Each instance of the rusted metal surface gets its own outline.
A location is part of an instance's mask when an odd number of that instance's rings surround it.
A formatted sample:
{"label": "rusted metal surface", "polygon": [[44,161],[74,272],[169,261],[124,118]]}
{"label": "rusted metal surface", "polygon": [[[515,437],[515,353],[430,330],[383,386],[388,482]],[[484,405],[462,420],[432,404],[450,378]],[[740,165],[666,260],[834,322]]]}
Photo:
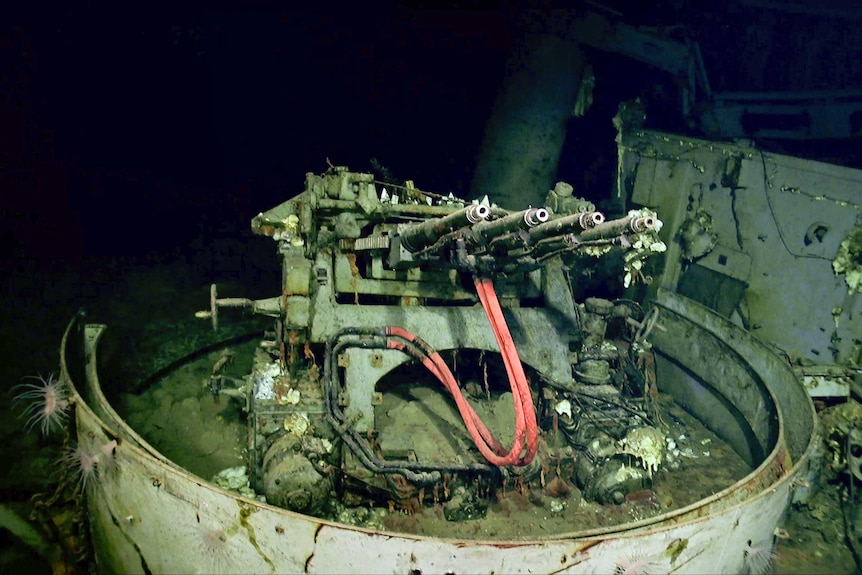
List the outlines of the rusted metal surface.
{"label": "rusted metal surface", "polygon": [[[660,233],[668,248],[662,268],[651,288],[661,287],[698,300],[730,318],[735,312],[739,321],[763,340],[771,342],[792,360],[806,359],[808,364],[857,365],[862,347],[857,334],[862,332],[862,297],[849,289],[847,273],[836,273],[835,262],[842,245],[857,226],[862,208],[857,190],[862,186],[862,172],[855,169],[768,152],[746,144],[711,141],[646,130],[621,133],[619,182],[629,182],[632,203],[659,207],[664,225]],[[745,190],[745,209],[741,209],[741,192]],[[626,186],[620,185],[619,193],[626,195]]]}
{"label": "rusted metal surface", "polygon": [[[760,342],[723,319],[671,293],[659,297],[660,323],[689,322],[697,336],[719,339],[763,383],[776,404],[776,432],[765,436],[770,448],[762,464],[741,481],[704,500],[662,516],[605,529],[572,532],[548,538],[540,533],[525,533],[520,541],[451,540],[365,530],[303,515],[238,496],[193,475],[161,455],[121,419],[101,394],[96,366],[98,343],[105,326],[83,326],[79,316],[69,323],[61,349],[61,373],[74,397],[79,438],[106,443],[117,438],[116,463],[88,488],[91,528],[100,569],[111,572],[269,572],[520,573],[575,573],[612,572],[621,564],[639,558],[650,564],[650,572],[742,572],[746,544],[771,545],[772,535],[793,495],[791,484],[806,471],[814,439],[814,414],[810,400],[789,369]],[[86,363],[86,388],[71,380],[66,352],[81,347]],[[656,350],[667,355],[672,347],[667,331],[656,330]],[[697,358],[677,355],[671,359],[684,365],[697,362]],[[721,387],[721,381],[709,381],[710,385]]]}

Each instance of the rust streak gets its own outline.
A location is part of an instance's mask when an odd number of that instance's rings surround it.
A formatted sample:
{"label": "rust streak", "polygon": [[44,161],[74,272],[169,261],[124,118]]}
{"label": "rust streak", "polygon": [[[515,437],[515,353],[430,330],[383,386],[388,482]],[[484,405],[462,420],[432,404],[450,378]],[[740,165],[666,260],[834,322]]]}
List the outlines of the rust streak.
{"label": "rust streak", "polygon": [[579,555],[573,558],[573,560],[560,567],[559,569],[549,572],[549,575],[554,575],[566,571],[572,567],[581,563],[585,561],[589,558],[587,553],[584,555]]}

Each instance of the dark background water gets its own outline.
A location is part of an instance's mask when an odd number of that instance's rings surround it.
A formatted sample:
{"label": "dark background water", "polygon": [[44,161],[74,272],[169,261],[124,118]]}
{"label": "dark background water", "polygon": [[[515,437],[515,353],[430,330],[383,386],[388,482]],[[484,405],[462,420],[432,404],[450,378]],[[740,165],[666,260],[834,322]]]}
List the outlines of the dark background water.
{"label": "dark background water", "polygon": [[[440,10],[419,2],[379,2],[351,8],[222,10],[190,3],[180,8],[115,6],[73,2],[56,7],[34,5],[5,15],[0,24],[0,183],[2,191],[0,250],[21,258],[70,258],[172,251],[198,237],[247,231],[249,218],[301,191],[305,171],[323,172],[327,160],[359,170],[369,170],[371,158],[427,190],[466,195],[476,156],[495,95],[506,75],[506,61],[524,30],[519,24],[526,8],[515,2],[453,3]],[[700,43],[714,90],[747,90],[857,87],[859,44],[849,3],[819,5],[813,14],[762,8],[766,3],[750,1],[713,6],[705,2],[665,1],[638,8],[617,6],[626,22],[663,27],[683,23]],[[648,122],[657,127],[678,128],[672,80],[656,69],[624,57],[584,47],[597,77],[594,107],[582,118],[571,118],[559,175],[589,197],[607,194],[614,157],[612,118],[619,102],[639,95],[649,99]],[[532,9],[549,14],[575,16],[544,3]]]}
{"label": "dark background water", "polygon": [[434,12],[383,4],[367,10],[343,9],[250,11],[76,8],[20,15],[16,24],[5,26],[3,53],[3,89],[4,223],[13,229],[6,246],[26,253],[75,255],[126,254],[170,250],[200,235],[226,229],[245,232],[251,217],[301,191],[306,171],[325,171],[327,158],[334,163],[368,171],[371,158],[429,189],[464,191],[511,43],[504,15],[493,12]]}
{"label": "dark background water", "polygon": [[[56,370],[59,339],[66,321],[82,305],[99,321],[130,330],[156,318],[140,314],[142,300],[163,302],[163,315],[191,316],[186,296],[198,294],[204,308],[209,282],[233,282],[238,292],[221,294],[261,298],[278,294],[278,261],[271,241],[250,235],[250,218],[302,191],[305,172],[324,172],[328,162],[368,171],[373,157],[397,175],[433,192],[467,195],[477,154],[496,94],[506,77],[507,61],[524,30],[520,23],[526,7],[516,2],[409,3],[381,2],[350,8],[232,10],[192,4],[174,8],[71,2],[56,6],[32,4],[0,10],[0,389],[8,389],[25,375]],[[861,12],[845,1],[793,4],[783,12],[766,2],[667,1],[631,9],[626,2],[608,2],[630,22],[660,27],[684,23],[701,45],[714,90],[836,89],[862,86]],[[583,195],[598,200],[609,191],[616,157],[612,119],[620,102],[639,96],[648,100],[648,127],[683,130],[673,98],[674,80],[653,68],[619,55],[583,48],[596,74],[595,104],[583,118],[570,118],[558,178],[571,181]],[[0,405],[1,459],[9,463],[0,478],[3,500],[21,502],[50,480],[56,445],[24,432],[7,395]],[[855,140],[784,146],[788,150],[860,165]],[[546,3],[532,7],[553,19],[555,8]]]}

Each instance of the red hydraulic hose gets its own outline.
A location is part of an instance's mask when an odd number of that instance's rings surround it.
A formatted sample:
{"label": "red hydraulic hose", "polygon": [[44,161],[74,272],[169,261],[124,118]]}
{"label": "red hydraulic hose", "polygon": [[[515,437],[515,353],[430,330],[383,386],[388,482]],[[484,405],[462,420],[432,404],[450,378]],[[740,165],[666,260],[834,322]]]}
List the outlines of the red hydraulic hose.
{"label": "red hydraulic hose", "polygon": [[[416,357],[440,380],[452,395],[468,430],[476,445],[484,457],[496,465],[512,465],[503,456],[507,454],[505,448],[496,440],[475,411],[463,395],[453,374],[440,355],[416,336],[400,327],[387,327],[387,334],[397,336],[416,344],[417,348],[412,348],[401,341],[387,340],[387,346],[394,349],[398,349]],[[514,445],[512,450],[519,454],[523,447],[523,438]]]}
{"label": "red hydraulic hose", "polygon": [[475,276],[474,281],[479,296],[495,334],[507,372],[514,397],[516,410],[520,402],[522,412],[525,422],[525,428],[515,430],[519,433],[526,433],[527,450],[523,458],[519,458],[517,465],[528,465],[534,458],[537,452],[538,444],[538,427],[530,389],[516,348],[495,292],[491,278]]}
{"label": "red hydraulic hose", "polygon": [[[513,446],[508,452],[493,436],[463,395],[451,370],[439,354],[418,337],[400,327],[386,327],[387,335],[399,337],[415,345],[411,351],[443,384],[452,395],[468,430],[480,452],[492,464],[500,466],[524,466],[532,462],[536,454],[538,442],[538,428],[528,382],[490,279],[475,277],[477,292],[485,310],[501,351],[512,391],[515,410],[515,430]],[[387,340],[387,346],[407,352],[408,345],[401,341]],[[521,455],[526,441],[526,454]]]}

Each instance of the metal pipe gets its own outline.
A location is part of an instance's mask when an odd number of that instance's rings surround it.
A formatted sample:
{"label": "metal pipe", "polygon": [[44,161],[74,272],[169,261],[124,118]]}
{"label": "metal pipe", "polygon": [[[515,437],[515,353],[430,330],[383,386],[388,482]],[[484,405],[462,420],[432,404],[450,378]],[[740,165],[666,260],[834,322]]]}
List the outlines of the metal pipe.
{"label": "metal pipe", "polygon": [[[525,205],[542,205],[548,192],[553,186],[571,113],[577,101],[578,86],[585,61],[579,43],[547,30],[534,29],[522,37],[512,55],[507,77],[500,89],[486,126],[470,188],[470,195],[477,198],[487,194],[503,207],[513,209]],[[540,15],[540,11],[524,10],[525,25],[552,20]]]}

